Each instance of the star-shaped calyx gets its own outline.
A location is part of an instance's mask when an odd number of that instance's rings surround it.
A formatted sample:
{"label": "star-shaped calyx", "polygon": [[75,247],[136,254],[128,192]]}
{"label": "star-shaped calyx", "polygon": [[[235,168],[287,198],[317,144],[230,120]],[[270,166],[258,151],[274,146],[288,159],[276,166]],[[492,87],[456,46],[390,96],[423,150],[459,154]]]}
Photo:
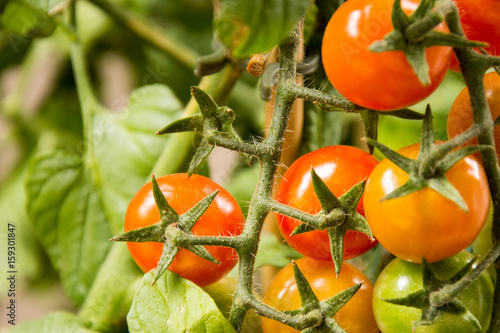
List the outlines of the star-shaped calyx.
{"label": "star-shaped calyx", "polygon": [[427,187],[431,188],[458,205],[463,211],[468,211],[467,205],[459,192],[447,179],[446,174],[454,165],[465,157],[476,152],[487,149],[493,149],[490,146],[480,145],[467,146],[463,148],[457,149],[463,143],[457,141],[455,145],[450,142],[436,143],[434,140],[434,134],[431,109],[427,106],[422,129],[422,133],[418,157],[414,159],[404,156],[392,150],[379,142],[369,139],[366,140],[380,150],[386,157],[409,175],[407,182],[384,197],[380,200],[387,200],[402,197],[418,191]]}
{"label": "star-shaped calyx", "polygon": [[[414,331],[418,326],[428,325],[432,325],[438,321],[442,314],[449,313],[461,317],[472,324],[477,330],[477,332],[481,332],[482,328],[480,322],[458,298],[454,297],[450,298],[447,294],[443,294],[443,288],[459,281],[472,270],[477,262],[477,258],[471,261],[456,274],[448,280],[441,280],[437,277],[429,263],[422,257],[422,265],[423,289],[419,290],[404,297],[399,298],[383,299],[385,301],[393,304],[416,308],[422,311],[420,320],[416,321],[413,326]],[[446,301],[442,301],[443,297]]]}
{"label": "star-shaped calyx", "polygon": [[409,16],[404,12],[401,6],[401,0],[395,0],[392,11],[392,21],[394,30],[387,34],[383,40],[377,41],[370,46],[370,50],[375,52],[398,51],[403,51],[408,61],[413,68],[421,83],[425,86],[429,86],[431,82],[428,63],[426,57],[426,49],[431,46],[442,45],[456,47],[487,47],[486,43],[475,41],[471,41],[464,37],[454,34],[439,32],[433,29],[445,19],[443,15],[436,7],[436,0],[424,0],[420,1],[418,8]]}
{"label": "star-shaped calyx", "polygon": [[331,255],[338,275],[340,273],[344,252],[344,239],[348,229],[364,233],[373,239],[373,235],[365,219],[356,209],[358,203],[364,191],[366,180],[361,181],[339,198],[335,196],[321,178],[317,174],[314,169],[311,169],[311,174],[313,187],[322,209],[319,215],[326,217],[314,226],[302,223],[293,231],[291,236],[315,230],[327,230],[330,241],[330,245]]}
{"label": "star-shaped calyx", "polygon": [[[173,122],[166,126],[156,133],[157,135],[191,131],[199,132],[204,134],[202,139],[190,163],[187,174],[192,175],[206,160],[214,147],[210,138],[214,135],[219,135],[224,138],[238,142],[242,142],[242,140],[232,125],[235,119],[235,115],[234,111],[226,106],[219,106],[208,94],[198,87],[194,86],[190,88],[192,95],[198,103],[201,113],[193,116],[180,119]],[[240,153],[247,164],[250,164],[250,156]]]}
{"label": "star-shaped calyx", "polygon": [[160,213],[160,220],[158,223],[129,231],[111,238],[111,241],[142,242],[154,242],[163,243],[163,251],[154,274],[153,285],[169,266],[181,248],[185,249],[192,252],[202,258],[214,263],[219,263],[208,251],[203,245],[189,245],[186,240],[186,235],[192,235],[192,229],[195,224],[208,208],[218,193],[217,190],[200,201],[184,214],[180,215],[170,206],[158,185],[154,175],[152,179],[153,192],[155,201]]}
{"label": "star-shaped calyx", "polygon": [[333,317],[355,294],[360,288],[363,283],[359,283],[347,289],[324,301],[319,301],[311,286],[295,262],[292,262],[295,280],[301,301],[301,307],[296,310],[284,311],[291,315],[302,314],[306,314],[317,310],[321,315],[322,319],[320,323],[317,322],[305,323],[302,332],[307,332],[311,333],[316,332],[321,332],[325,331],[339,333],[345,333],[345,330],[340,327]]}

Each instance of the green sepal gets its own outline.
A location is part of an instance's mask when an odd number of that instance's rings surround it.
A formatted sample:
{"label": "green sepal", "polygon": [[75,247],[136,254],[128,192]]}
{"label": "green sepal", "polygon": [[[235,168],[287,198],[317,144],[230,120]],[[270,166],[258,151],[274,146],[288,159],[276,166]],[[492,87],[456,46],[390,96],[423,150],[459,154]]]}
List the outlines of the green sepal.
{"label": "green sepal", "polygon": [[378,111],[379,114],[382,114],[387,116],[391,116],[404,119],[413,120],[420,120],[424,118],[424,114],[414,111],[410,109],[405,108],[403,109],[396,110],[390,111]]}
{"label": "green sepal", "polygon": [[340,200],[335,196],[324,182],[317,174],[313,168],[311,168],[311,177],[314,190],[317,197],[320,202],[321,207],[323,212],[327,214],[336,208],[340,206]]}
{"label": "green sepal", "polygon": [[352,298],[361,287],[363,283],[358,283],[353,286],[347,289],[340,292],[334,296],[326,300],[320,302],[320,307],[325,317],[332,317]]}
{"label": "green sepal", "polygon": [[168,268],[175,257],[175,255],[179,252],[179,248],[173,245],[170,241],[166,240],[165,241],[163,247],[163,251],[154,273],[152,284],[154,284],[160,277]]}
{"label": "green sepal", "polygon": [[218,106],[215,102],[209,95],[197,86],[191,86],[191,94],[195,99],[199,106],[202,114],[205,118],[218,116],[217,115]]}
{"label": "green sepal", "polygon": [[[378,137],[378,131],[379,113],[372,110],[367,109],[360,111],[360,115],[363,122],[366,137],[376,141]],[[372,155],[375,147],[371,144],[367,142],[368,150]]]}
{"label": "green sepal", "polygon": [[427,104],[423,122],[422,130],[421,135],[421,142],[420,147],[419,156],[423,156],[429,153],[434,144],[434,135],[433,118],[430,106],[431,105]]}
{"label": "green sepal", "polygon": [[315,228],[305,223],[300,223],[293,231],[290,235],[291,236],[292,236],[308,232],[316,230]]}
{"label": "green sepal", "polygon": [[447,305],[447,312],[450,312],[454,314],[458,315],[473,325],[477,330],[477,332],[482,332],[482,326],[478,319],[473,315],[471,311],[458,299],[456,298],[448,304]]}
{"label": "green sepal", "polygon": [[298,292],[301,300],[301,308],[306,312],[310,311],[310,310],[319,308],[319,304],[320,304],[318,299],[314,293],[309,283],[305,277],[300,270],[295,261],[292,261],[293,270]]}
{"label": "green sepal", "polygon": [[453,284],[459,281],[474,269],[480,260],[479,256],[474,258],[474,259],[470,261],[457,273],[451,278],[449,280],[450,283]]}
{"label": "green sepal", "polygon": [[439,289],[442,284],[442,281],[438,278],[434,272],[430,263],[423,257],[421,258],[422,272],[423,284],[425,289],[430,292],[431,290],[435,290]]}
{"label": "green sepal", "polygon": [[450,46],[460,48],[468,48],[470,47],[475,48],[486,47],[489,45],[484,42],[470,40],[466,38],[455,34],[445,33],[438,31],[432,30],[426,34],[426,37],[423,42],[426,47],[438,46],[439,45]]}
{"label": "green sepal", "polygon": [[328,332],[339,333],[347,333],[335,320],[334,318],[326,317],[319,329],[316,331],[320,333],[324,331],[320,328],[324,327],[328,329]]}
{"label": "green sepal", "polygon": [[210,254],[210,253],[204,246],[200,245],[189,245],[191,246],[186,246],[185,249],[189,251],[206,260],[216,264],[220,264],[221,263]]}
{"label": "green sepal", "polygon": [[403,10],[401,6],[401,0],[395,0],[393,5],[391,17],[394,29],[395,30],[402,30],[411,23],[410,19]]}
{"label": "green sepal", "polygon": [[410,173],[415,170],[415,160],[402,155],[398,153],[381,143],[377,141],[367,138],[367,142],[371,144],[375,147],[390,160],[405,172]]}
{"label": "green sepal", "polygon": [[340,274],[341,268],[343,262],[344,248],[344,242],[346,231],[347,231],[344,224],[334,228],[328,229],[328,233],[330,244],[330,249],[332,260],[334,263],[337,276]]}
{"label": "green sepal", "polygon": [[160,213],[161,221],[164,226],[171,224],[179,221],[179,216],[175,210],[169,205],[158,184],[154,175],[152,177],[152,186],[154,198],[156,204],[158,208]]}
{"label": "green sepal", "polygon": [[195,115],[193,116],[179,119],[169,124],[157,132],[155,133],[158,135],[168,134],[175,133],[190,131],[194,131],[199,132],[203,131],[203,124],[204,120],[203,116],[199,115]]}
{"label": "green sepal", "polygon": [[408,61],[412,67],[419,80],[423,85],[427,87],[431,84],[431,80],[429,72],[429,68],[428,63],[426,57],[426,46],[420,43],[418,44],[412,44],[408,45],[404,52]]}
{"label": "green sepal", "polygon": [[444,159],[439,162],[437,167],[441,173],[445,173],[458,162],[467,156],[483,150],[494,149],[491,145],[473,145],[471,146],[467,146],[460,149],[454,152],[448,154]]}
{"label": "green sepal", "polygon": [[[494,125],[495,127],[499,125],[500,123],[500,116],[498,116],[494,121]],[[500,73],[499,74],[500,76]]]}
{"label": "green sepal", "polygon": [[341,196],[340,203],[341,206],[347,214],[352,215],[352,212],[355,212],[362,195],[363,195],[366,183],[366,177],[365,179],[356,184],[349,189],[345,194]]}
{"label": "green sepal", "polygon": [[186,232],[191,231],[195,224],[199,219],[206,211],[209,207],[219,192],[219,190],[217,190],[204,198],[189,210],[181,216],[179,221],[179,225],[182,230]]}
{"label": "green sepal", "polygon": [[164,233],[164,229],[162,227],[162,222],[157,223],[149,226],[142,227],[137,229],[134,229],[111,238],[110,241],[140,242],[156,242],[163,243],[165,239]]}
{"label": "green sepal", "polygon": [[399,305],[421,309],[429,306],[429,292],[422,289],[415,292],[400,298],[389,298],[391,299],[384,298],[381,300],[392,304]]}
{"label": "green sepal", "polygon": [[190,162],[187,173],[190,176],[205,162],[210,154],[214,148],[214,146],[209,144],[205,138],[202,138],[202,139],[195,153]]}
{"label": "green sepal", "polygon": [[421,0],[416,10],[410,15],[410,19],[416,20],[417,19],[423,18],[426,14],[427,12],[433,8],[435,4],[435,0]]}
{"label": "green sepal", "polygon": [[422,179],[420,179],[414,180],[411,176],[406,183],[391,192],[380,199],[380,202],[387,200],[399,198],[409,195],[427,187],[427,183]]}
{"label": "green sepal", "polygon": [[381,40],[377,40],[373,42],[369,45],[368,49],[373,52],[380,53],[390,51],[402,51],[406,49],[404,34],[398,30],[394,30],[389,33]]}
{"label": "green sepal", "polygon": [[463,211],[468,212],[468,208],[467,204],[462,197],[460,193],[448,180],[445,176],[435,176],[427,180],[428,186],[439,193],[443,196],[457,204]]}

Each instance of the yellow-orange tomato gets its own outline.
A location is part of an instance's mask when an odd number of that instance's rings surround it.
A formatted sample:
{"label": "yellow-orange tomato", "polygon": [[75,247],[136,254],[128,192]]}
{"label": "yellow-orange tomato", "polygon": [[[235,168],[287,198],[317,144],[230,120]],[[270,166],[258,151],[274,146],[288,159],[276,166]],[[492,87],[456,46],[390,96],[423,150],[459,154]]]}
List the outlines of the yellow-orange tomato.
{"label": "yellow-orange tomato", "polygon": [[[409,175],[387,159],[382,160],[374,169],[368,179],[364,195],[364,207],[367,221],[375,237],[386,249],[399,258],[409,261],[419,263],[423,257],[429,262],[435,262],[449,257],[467,248],[475,239],[484,225],[488,214],[490,199],[487,180],[482,166],[476,158],[469,156],[456,163],[446,174],[447,179],[458,190],[468,207],[468,213],[460,208],[457,204],[446,198],[431,188],[426,188],[399,198],[379,201],[385,196],[401,186],[408,180]],[[414,144],[397,151],[402,155],[415,159],[419,152],[420,144]]]}
{"label": "yellow-orange tomato", "polygon": [[[374,333],[379,331],[373,315],[372,306],[373,285],[365,275],[353,266],[344,262],[340,274],[336,276],[335,267],[332,261],[320,260],[306,257],[295,261],[299,268],[311,286],[313,291],[320,301],[330,298],[342,291],[362,282],[362,286],[345,306],[340,309],[334,317],[338,324],[348,333]],[[294,276],[293,267],[291,264],[282,269],[274,278],[263,300],[267,304],[278,310],[291,310],[300,308],[301,302]],[[284,324],[267,318],[262,318],[262,329],[264,333],[289,333],[298,331]]]}
{"label": "yellow-orange tomato", "polygon": [[[472,110],[468,88],[466,86],[460,93],[455,100],[448,115],[447,128],[448,135],[450,139],[462,133],[473,125],[472,114]],[[490,111],[494,121],[500,115],[500,76],[496,72],[492,72],[485,75],[484,81],[486,97],[489,105]],[[500,161],[500,127],[495,127],[494,134],[497,157]],[[467,144],[477,144],[477,139],[473,139]]]}
{"label": "yellow-orange tomato", "polygon": [[[421,83],[407,59],[403,51],[388,51],[380,53],[371,52],[368,48],[374,42],[382,39],[393,29],[391,14],[394,0],[349,0],[340,6],[329,21],[324,34],[322,46],[322,59],[325,71],[333,86],[345,97],[354,103],[369,108],[382,111],[398,109],[412,105],[424,99],[434,91],[442,81],[449,67],[453,48],[445,46],[436,46],[426,49],[426,57],[429,67],[430,85],[425,86]],[[416,0],[402,0],[401,5],[404,12],[409,14],[415,11],[420,1]],[[449,32],[448,28],[443,22],[434,29],[440,32]]]}

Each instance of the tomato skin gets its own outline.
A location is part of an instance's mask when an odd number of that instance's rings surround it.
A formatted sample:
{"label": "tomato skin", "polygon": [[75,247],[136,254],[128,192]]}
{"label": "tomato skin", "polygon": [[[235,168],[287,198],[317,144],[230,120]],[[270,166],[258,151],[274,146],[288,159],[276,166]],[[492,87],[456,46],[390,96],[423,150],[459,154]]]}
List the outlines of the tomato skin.
{"label": "tomato skin", "polygon": [[[428,96],[436,89],[443,79],[449,67],[452,54],[452,47],[437,46],[426,49],[426,56],[430,70],[431,84],[426,87],[421,84],[402,51],[394,51],[379,53],[372,52],[367,49],[374,41],[381,40],[392,30],[391,14],[394,0],[349,0],[340,6],[329,21],[323,38],[322,51],[322,56],[324,68],[331,83],[342,95],[354,103],[369,108],[382,111],[392,110],[407,107],[416,103]],[[407,13],[412,13],[417,7],[419,0],[401,0],[403,10]],[[441,24],[434,29],[443,32],[450,32],[445,24]]]}
{"label": "tomato skin", "polygon": [[[370,173],[378,162],[372,155],[356,147],[338,145],[322,148],[304,155],[295,161],[285,173],[278,185],[275,198],[279,202],[312,214],[320,213],[321,207],[313,188],[311,177],[311,167],[315,170],[318,175],[327,185],[334,195],[341,196],[356,184],[367,178]],[[296,250],[305,256],[323,260],[331,260],[330,241],[326,230],[316,230],[296,235],[290,236],[293,231],[301,222],[297,220],[280,214],[276,214],[278,225],[281,232],[286,241]],[[348,231],[345,236],[344,255],[344,260],[355,257],[367,251],[377,244],[376,240],[371,239],[365,234],[355,231]],[[358,203],[357,210],[360,214],[364,215],[362,198]]]}
{"label": "tomato skin", "polygon": [[[171,174],[156,179],[160,188],[172,208],[179,214],[185,213],[202,199],[216,191],[220,191],[208,209],[195,224],[192,230],[194,235],[203,236],[231,236],[238,235],[242,232],[244,224],[243,214],[235,199],[224,189],[208,178],[198,175],[187,176],[187,174]],[[180,250],[169,267],[170,270],[194,282],[200,286],[204,286],[214,283],[224,276],[236,265],[238,258],[236,251],[231,248],[212,246],[206,246],[207,249],[221,264],[212,263],[184,249]],[[139,190],[129,204],[126,214],[124,228],[125,232],[142,227],[154,224],[160,221],[160,215],[154,199],[151,181]],[[134,260],[143,271],[147,272],[156,267],[163,250],[163,244],[154,242],[126,242],[129,250]]]}
{"label": "tomato skin", "polygon": [[[430,188],[426,188],[403,197],[387,200],[380,202],[383,197],[404,184],[408,180],[408,175],[388,159],[382,160],[375,168],[368,179],[364,195],[364,204],[367,221],[374,235],[383,247],[399,258],[413,262],[420,263],[423,255],[428,262],[435,262],[446,258],[458,253],[468,247],[474,240],[484,226],[488,213],[490,200],[488,185],[485,173],[480,163],[476,158],[469,156],[454,165],[446,174],[447,179],[458,190],[468,206],[469,212],[466,212],[453,202]],[[397,151],[402,155],[415,159],[419,153],[420,144],[414,144]]]}
{"label": "tomato skin", "polygon": [[[315,294],[321,302],[358,283],[363,282],[362,286],[347,304],[340,309],[334,317],[338,324],[349,333],[372,333],[379,332],[372,313],[372,297],[373,287],[368,278],[355,267],[347,263],[343,263],[339,277],[337,278],[333,261],[320,260],[304,257],[295,262],[311,286]],[[301,303],[294,276],[292,263],[282,269],[273,279],[263,300],[267,304],[278,310],[291,310],[300,308]],[[262,329],[264,333],[289,333],[298,331],[282,323],[262,317]]]}
{"label": "tomato skin", "polygon": [[[498,23],[500,19],[500,2],[495,0],[453,0],[459,10],[462,27],[466,36],[469,40],[480,41],[488,43],[489,47],[483,48],[488,54],[497,56],[500,55],[500,27]],[[454,54],[452,60],[450,67],[452,69],[458,71],[460,70],[458,60]]]}
{"label": "tomato skin", "polygon": [[[408,333],[412,332],[419,333],[466,333],[475,332],[474,327],[457,315],[443,314],[436,324],[428,326],[420,326],[417,330],[412,331],[413,322],[418,321],[421,316],[421,310],[414,308],[391,304],[381,299],[386,299],[402,297],[419,290],[423,288],[422,275],[422,265],[412,263],[396,258],[380,274],[374,286],[373,303],[374,314],[378,325],[382,333]],[[493,284],[489,275],[486,271],[473,283],[461,293],[458,297],[478,319],[483,328],[482,332],[486,332],[490,321],[493,299]],[[466,250],[456,255],[432,265],[433,270],[441,280],[449,279],[475,257]]]}
{"label": "tomato skin", "polygon": [[[462,133],[473,125],[472,110],[470,102],[470,96],[467,86],[460,93],[455,100],[449,112],[447,123],[447,132],[450,139]],[[493,120],[500,116],[500,76],[496,72],[486,73],[484,79],[485,93]],[[500,161],[500,127],[496,126],[494,130],[494,138],[496,151],[498,160]],[[467,143],[469,144],[477,144],[478,142],[476,138],[475,138]]]}

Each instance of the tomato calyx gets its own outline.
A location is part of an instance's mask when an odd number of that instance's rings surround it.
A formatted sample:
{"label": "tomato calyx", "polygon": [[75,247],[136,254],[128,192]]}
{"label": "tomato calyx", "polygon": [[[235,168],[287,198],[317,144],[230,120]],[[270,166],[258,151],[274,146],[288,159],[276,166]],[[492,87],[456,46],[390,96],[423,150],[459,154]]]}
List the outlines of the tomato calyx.
{"label": "tomato calyx", "polygon": [[369,49],[374,52],[399,51],[403,51],[408,61],[414,70],[421,83],[425,86],[429,86],[431,82],[428,63],[426,57],[426,48],[433,46],[440,45],[458,47],[462,48],[467,47],[483,47],[487,46],[484,42],[468,41],[464,36],[444,33],[432,30],[437,26],[443,22],[445,17],[441,11],[446,11],[446,8],[434,8],[436,0],[420,1],[418,8],[409,16],[403,11],[401,4],[401,0],[395,0],[392,12],[392,21],[394,30],[387,34],[383,40],[376,41],[370,45]]}
{"label": "tomato calyx", "polygon": [[[190,131],[198,132],[204,134],[199,146],[190,163],[187,174],[191,175],[205,162],[215,145],[214,138],[219,137],[223,139],[238,143],[243,143],[241,138],[232,125],[235,119],[235,114],[233,110],[226,106],[219,106],[208,94],[198,87],[194,86],[191,89],[191,93],[200,107],[201,113],[190,117],[182,118],[171,123],[164,127],[155,134],[159,135]],[[240,152],[246,163],[250,165],[250,156],[245,153]]]}
{"label": "tomato calyx", "polygon": [[339,198],[334,195],[325,183],[312,168],[311,175],[314,190],[321,206],[321,211],[306,222],[301,216],[293,216],[293,213],[285,211],[280,213],[296,218],[303,222],[293,230],[291,236],[300,234],[316,230],[327,230],[330,241],[330,249],[337,276],[340,272],[344,254],[344,246],[345,236],[348,230],[358,231],[367,234],[370,238],[374,237],[365,219],[356,209],[359,201],[364,191],[366,179],[353,186],[352,188]]}
{"label": "tomato calyx", "polygon": [[432,122],[432,113],[429,105],[427,106],[422,129],[422,133],[419,153],[417,159],[413,159],[402,155],[392,150],[379,142],[371,139],[366,140],[380,150],[386,157],[409,175],[408,181],[381,199],[381,201],[403,197],[428,187],[434,190],[455,203],[463,210],[468,212],[468,207],[464,200],[456,188],[446,179],[446,174],[454,165],[465,157],[479,151],[494,148],[484,145],[469,146],[454,150],[479,132],[479,127],[473,127],[462,137],[442,143],[436,143],[434,140],[434,132]]}
{"label": "tomato calyx", "polygon": [[333,317],[356,293],[361,287],[362,283],[359,283],[347,289],[340,292],[334,296],[324,301],[319,301],[311,286],[299,268],[295,261],[292,261],[293,270],[296,283],[301,302],[301,308],[294,310],[286,310],[283,312],[290,315],[305,314],[310,314],[316,312],[316,315],[311,317],[309,321],[304,323],[302,327],[294,327],[300,329],[304,332],[321,332],[325,329],[338,333],[346,333],[336,321]]}
{"label": "tomato calyx", "polygon": [[434,272],[431,265],[422,257],[422,267],[423,289],[417,291],[400,298],[383,299],[383,301],[398,305],[422,309],[422,314],[419,321],[414,322],[413,326],[414,330],[419,326],[428,325],[432,325],[437,322],[443,313],[449,313],[460,316],[465,320],[471,323],[480,332],[482,329],[481,323],[459,299],[455,295],[451,296],[448,294],[448,290],[444,290],[445,287],[452,285],[459,281],[465,276],[472,271],[477,263],[477,258],[471,261],[466,265],[457,273],[449,279],[445,280],[440,280]]}
{"label": "tomato calyx", "polygon": [[208,208],[217,195],[219,191],[216,191],[203,199],[185,213],[180,215],[171,207],[160,188],[153,174],[152,180],[154,199],[160,213],[160,221],[152,225],[132,230],[113,237],[110,241],[143,242],[154,242],[163,243],[163,251],[155,271],[153,281],[153,285],[170,265],[181,248],[184,248],[189,251],[204,259],[217,264],[219,263],[208,251],[203,245],[190,245],[188,238],[195,224]]}

